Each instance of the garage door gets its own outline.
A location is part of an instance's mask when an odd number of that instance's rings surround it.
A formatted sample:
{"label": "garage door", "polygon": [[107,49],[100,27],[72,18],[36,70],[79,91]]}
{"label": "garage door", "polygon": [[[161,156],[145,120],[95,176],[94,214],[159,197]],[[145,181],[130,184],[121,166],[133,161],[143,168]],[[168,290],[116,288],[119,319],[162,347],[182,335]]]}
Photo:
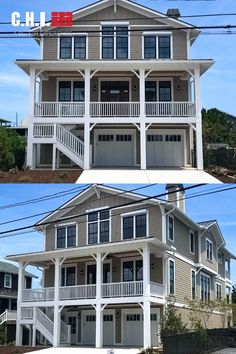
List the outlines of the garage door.
{"label": "garage door", "polygon": [[[83,337],[82,344],[85,345],[95,345],[96,331],[96,318],[95,311],[87,311],[83,313]],[[103,344],[106,345],[111,346],[109,345],[114,345],[114,323],[115,319],[114,312],[109,310],[104,312],[103,317]]]}
{"label": "garage door", "polygon": [[[133,311],[124,313],[123,318],[124,323],[123,338],[124,345],[131,346],[138,346],[142,347],[143,345],[143,316],[142,311],[137,311],[135,312]],[[155,309],[151,311],[152,312],[150,316],[151,324],[151,344],[152,346],[156,346],[158,341],[158,315]]]}
{"label": "garage door", "polygon": [[95,150],[96,148],[95,155],[95,165],[100,166],[134,166],[134,134],[98,134],[96,137]]}
{"label": "garage door", "polygon": [[180,167],[184,166],[184,143],[183,134],[163,134],[147,133],[147,165],[150,166],[176,167]]}

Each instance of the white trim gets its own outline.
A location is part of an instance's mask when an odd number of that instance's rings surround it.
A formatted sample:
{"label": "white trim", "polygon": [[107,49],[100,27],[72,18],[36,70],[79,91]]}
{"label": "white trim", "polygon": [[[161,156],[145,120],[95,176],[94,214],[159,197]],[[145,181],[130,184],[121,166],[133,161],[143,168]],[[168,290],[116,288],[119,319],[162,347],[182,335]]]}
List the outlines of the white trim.
{"label": "white trim", "polygon": [[132,102],[131,97],[132,99],[132,78],[130,77],[118,76],[120,77],[116,76],[112,77],[110,76],[108,77],[98,77],[98,102],[102,102],[101,99],[101,82],[104,81],[120,82],[121,81],[129,82],[129,101],[126,102]]}
{"label": "white trim", "polygon": [[[126,60],[130,59],[130,42],[129,21],[116,21],[110,20],[112,21],[101,21],[100,24],[100,59],[103,60],[117,60],[117,53],[116,40],[117,36],[116,27],[122,26],[127,27],[128,33],[127,35],[128,39],[128,54],[127,52],[128,57],[126,58],[118,58],[118,60],[121,60],[126,59]],[[103,36],[102,29],[103,25],[105,27],[107,26],[112,27],[116,30],[113,32],[113,58],[107,59],[102,57],[102,42]],[[104,37],[110,36],[111,37],[112,35],[104,35]]]}
{"label": "white trim", "polygon": [[[157,59],[164,60],[169,60],[173,59],[173,33],[168,31],[164,32],[161,32],[157,30],[158,31],[146,31],[142,33],[142,42],[141,40],[142,48],[142,59],[145,60],[153,60]],[[155,36],[156,48],[156,58],[145,58],[144,55],[144,37],[147,36]],[[162,36],[169,36],[170,38],[170,57],[168,58],[159,58],[159,37]]]}
{"label": "white trim", "polygon": [[[176,294],[176,271],[175,262],[174,258],[170,257],[168,260],[168,282],[167,287],[168,291],[168,295],[172,295],[175,296]],[[172,261],[174,265],[174,293],[170,293],[170,261]]]}
{"label": "white trim", "polygon": [[[12,287],[12,274],[8,273],[4,273],[4,288],[8,288],[11,289]],[[7,285],[7,277],[9,277],[8,281],[9,279],[9,285]]]}
{"label": "white trim", "polygon": [[[215,297],[217,300],[221,300],[223,296],[222,295],[222,284],[218,282],[215,282]],[[217,286],[220,286],[220,299],[218,299],[217,294]]]}
{"label": "white trim", "polygon": [[[175,219],[173,215],[174,214],[168,214],[167,217],[167,239],[173,243],[175,242],[175,237],[174,233],[175,229]],[[173,238],[172,240],[169,236],[169,221],[170,217],[173,221]]]}
{"label": "white trim", "polygon": [[[111,243],[112,239],[111,234],[111,210],[108,210],[106,209],[110,207],[108,206],[104,207],[103,207],[92,209],[86,216],[86,245],[89,246],[97,244],[102,244]],[[100,223],[104,221],[108,221],[109,223],[109,241],[107,242],[100,242]],[[90,222],[91,223],[97,223],[98,227],[97,232],[97,242],[92,244],[88,242],[88,238],[89,234],[88,230]],[[98,214],[98,219],[95,221],[93,221],[89,222],[88,219],[90,213],[95,213],[97,212]],[[103,211],[109,213],[109,217],[108,219],[100,220],[100,216],[99,213]],[[88,213],[88,211],[85,212]]]}
{"label": "white trim", "polygon": [[201,287],[201,276],[207,277],[209,280],[209,295],[210,295],[209,297],[210,301],[212,296],[211,291],[211,276],[207,274],[204,272],[200,271],[200,276],[199,283],[200,287],[199,285],[200,291],[200,300],[204,302],[207,300],[205,299],[201,299],[202,288]]}
{"label": "white trim", "polygon": [[[141,239],[149,237],[149,210],[147,209],[140,209],[142,210],[137,210],[128,212],[126,213],[120,214],[121,220],[121,240],[124,241],[132,240],[137,239]],[[140,237],[136,237],[136,220],[135,215],[146,214],[146,236]],[[133,216],[133,237],[129,239],[124,239],[123,236],[123,218],[126,217],[131,217],[129,216]]]}
{"label": "white trim", "polygon": [[[194,231],[190,229],[189,232],[189,249],[191,254],[195,255],[196,253],[196,239]],[[191,236],[193,236],[193,251],[191,251]]]}
{"label": "white trim", "polygon": [[[72,60],[84,60],[88,59],[88,33],[77,33],[75,32],[71,33],[67,32],[65,33],[61,33],[58,35],[57,44],[57,60],[63,61]],[[71,56],[72,57],[67,59],[65,58],[60,58],[60,41],[61,37],[72,37]],[[75,37],[85,37],[85,46],[86,44],[85,58],[74,58],[74,43]]]}
{"label": "white trim", "polygon": [[[71,222],[69,223],[63,223],[55,224],[54,227],[54,235],[55,239],[54,240],[55,250],[61,249],[68,248],[78,247],[78,223],[76,222]],[[71,226],[76,226],[76,244],[73,246],[67,246],[68,241],[67,236],[67,228]],[[57,247],[57,229],[60,228],[64,228],[66,229],[65,236],[65,247]],[[46,236],[45,237],[46,239]]]}
{"label": "white trim", "polygon": [[[73,101],[74,95],[73,87],[73,83],[78,81],[83,82],[84,82],[84,91],[85,89],[85,83],[84,79],[80,76],[76,77],[71,77],[71,76],[69,77],[57,77],[56,80],[56,102],[82,102],[84,103],[86,101]],[[71,83],[71,89],[70,87],[71,93],[71,100],[69,101],[60,101],[59,98],[59,86],[60,82],[64,82],[66,81]]]}
{"label": "white trim", "polygon": [[130,22],[128,21],[115,21],[112,20],[108,21],[102,21],[100,22],[101,26],[120,26],[118,25],[122,26],[125,25],[123,26],[127,25],[128,26]]}
{"label": "white trim", "polygon": [[[205,241],[206,253],[206,259],[211,262],[213,262],[213,254],[214,256],[213,247],[213,243],[210,239],[206,237]],[[211,252],[212,258],[208,258],[207,254],[208,248],[208,242],[211,246]],[[209,252],[210,254],[210,249]]]}
{"label": "white trim", "polygon": [[[140,256],[136,256],[138,257],[133,257],[121,258],[121,267],[120,272],[121,277],[119,278],[121,278],[121,282],[125,282],[123,278],[123,264],[126,262],[131,262],[132,260],[133,264],[133,280],[131,281],[139,281],[137,280],[136,279],[136,261],[142,260],[143,262],[143,258]],[[135,263],[135,267],[134,265]],[[129,280],[128,282],[130,282]]]}
{"label": "white trim", "polygon": [[[193,300],[195,300],[197,297],[197,284],[196,277],[197,279],[196,269],[192,268],[190,270],[190,278],[191,294],[191,299]],[[193,299],[193,294],[192,290],[193,290],[192,278],[192,274],[194,271],[195,277],[195,285],[194,283],[195,287],[195,298]]]}
{"label": "white trim", "polygon": [[[66,269],[69,268],[75,268],[75,282],[74,286],[78,285],[77,283],[78,283],[77,264],[78,263],[69,263],[67,264],[68,263],[64,264],[60,267],[59,279],[60,277],[59,281],[59,285],[58,283],[59,288],[62,287],[72,286],[74,285],[68,285],[66,284],[67,282],[67,276]],[[64,273],[65,277],[64,279],[65,283],[65,285],[63,285],[61,284],[62,278],[62,269],[65,269],[65,275]]]}

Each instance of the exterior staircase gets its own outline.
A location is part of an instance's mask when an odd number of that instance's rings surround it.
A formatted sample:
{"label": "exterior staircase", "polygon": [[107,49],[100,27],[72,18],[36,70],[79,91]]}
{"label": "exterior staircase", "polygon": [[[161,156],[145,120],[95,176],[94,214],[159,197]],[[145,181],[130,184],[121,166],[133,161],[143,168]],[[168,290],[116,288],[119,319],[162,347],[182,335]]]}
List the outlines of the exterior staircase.
{"label": "exterior staircase", "polygon": [[6,310],[0,315],[0,325],[2,325],[3,323],[12,322],[10,323],[15,323],[16,321],[17,313],[16,311]]}
{"label": "exterior staircase", "polygon": [[56,146],[58,150],[59,150],[74,162],[82,168],[84,167],[84,144],[83,140],[79,138],[74,135],[68,130],[60,124],[56,124]]}

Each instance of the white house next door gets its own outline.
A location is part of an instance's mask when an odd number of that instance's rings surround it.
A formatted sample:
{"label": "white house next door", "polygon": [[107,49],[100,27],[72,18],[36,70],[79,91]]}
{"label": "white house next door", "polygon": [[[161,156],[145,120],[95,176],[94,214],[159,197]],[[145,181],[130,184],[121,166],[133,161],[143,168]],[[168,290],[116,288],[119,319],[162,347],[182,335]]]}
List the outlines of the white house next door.
{"label": "white house next door", "polygon": [[119,167],[128,166],[134,166],[135,162],[135,133],[129,130],[114,131],[108,131],[105,129],[102,131],[95,131],[94,162],[95,166],[121,166]]}

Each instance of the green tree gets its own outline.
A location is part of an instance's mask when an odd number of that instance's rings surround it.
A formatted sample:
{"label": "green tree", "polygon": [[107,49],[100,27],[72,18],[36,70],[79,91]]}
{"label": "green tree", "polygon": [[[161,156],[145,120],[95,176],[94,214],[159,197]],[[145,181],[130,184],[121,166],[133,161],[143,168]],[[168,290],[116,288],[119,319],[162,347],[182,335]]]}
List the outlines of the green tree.
{"label": "green tree", "polygon": [[232,287],[231,300],[233,304],[236,304],[236,285],[233,285]]}
{"label": "green tree", "polygon": [[236,144],[236,128],[233,122],[229,119],[228,115],[214,108],[207,110],[202,108],[202,113],[203,135],[203,140],[204,144],[209,143],[228,143],[234,147]]}
{"label": "green tree", "polygon": [[[4,127],[0,127],[0,170],[7,170],[17,165],[17,160],[19,156],[19,155],[23,153],[25,148],[25,143],[24,139],[20,136],[13,130],[10,128]],[[20,168],[23,166],[17,166]]]}
{"label": "green tree", "polygon": [[162,324],[161,329],[161,337],[171,335],[177,335],[182,334],[186,332],[186,326],[183,322],[180,314],[177,313],[177,308],[171,303],[169,303],[166,308],[165,312],[163,316]]}

